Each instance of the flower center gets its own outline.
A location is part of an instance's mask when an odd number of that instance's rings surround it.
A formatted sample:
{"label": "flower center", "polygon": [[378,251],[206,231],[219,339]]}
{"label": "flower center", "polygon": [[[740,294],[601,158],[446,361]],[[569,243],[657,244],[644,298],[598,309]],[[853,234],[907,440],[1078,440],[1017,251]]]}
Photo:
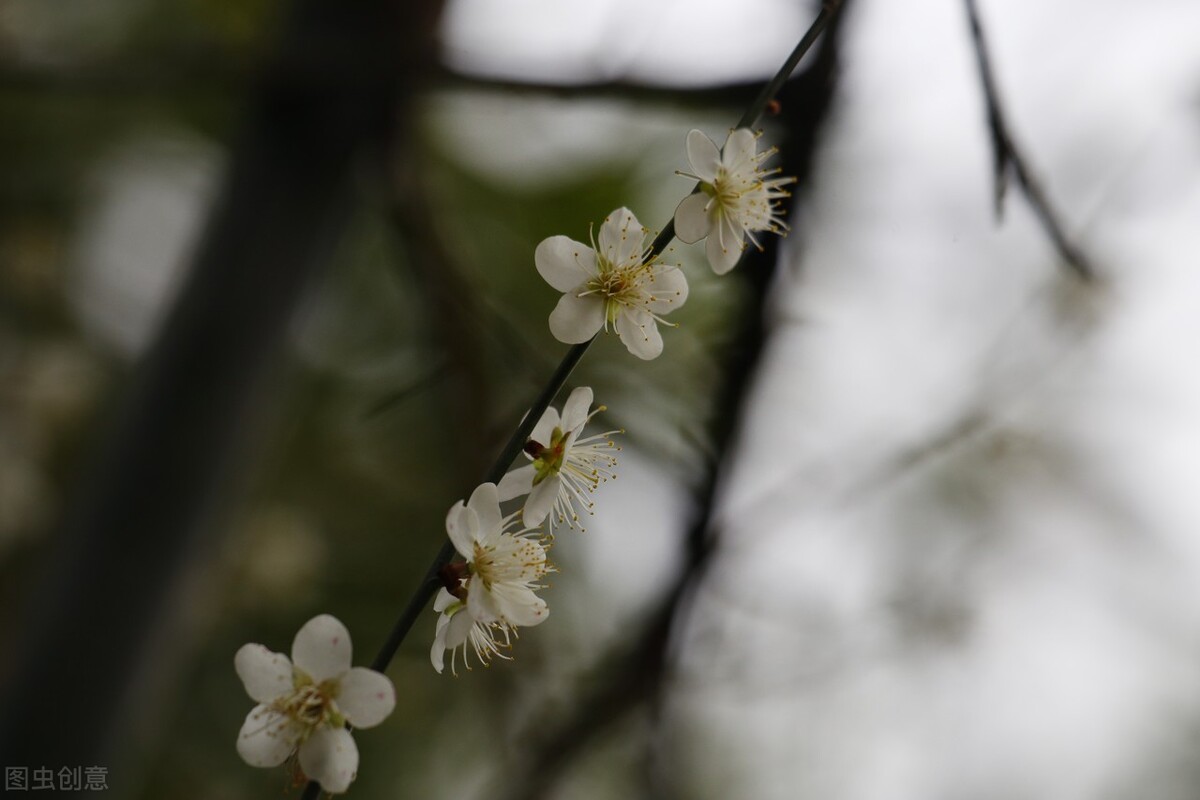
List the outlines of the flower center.
{"label": "flower center", "polygon": [[473,546],[473,558],[471,564],[471,572],[483,583],[485,590],[490,590],[495,578],[495,553],[493,549],[484,546],[476,541]]}
{"label": "flower center", "polygon": [[566,434],[560,427],[554,427],[549,446],[541,446],[534,455],[534,464],[536,474],[533,480],[534,487],[539,484],[548,477],[561,471],[566,452]]}
{"label": "flower center", "polygon": [[641,286],[645,278],[651,274],[651,267],[640,259],[635,262],[626,264],[614,264],[597,251],[598,275],[587,282],[582,295],[599,295],[605,298],[607,322],[614,322],[622,306],[629,306],[638,304],[644,293]]}
{"label": "flower center", "polygon": [[311,678],[302,671],[295,668],[293,681],[295,688],[291,694],[277,700],[272,705],[273,709],[295,722],[302,728],[301,741],[306,740],[314,730],[324,725],[336,728],[344,727],[345,719],[337,710],[333,702],[337,687],[335,681],[327,681],[315,685]]}
{"label": "flower center", "polygon": [[755,181],[735,180],[725,167],[720,167],[712,184],[702,182],[701,189],[704,194],[716,200],[717,209],[727,210],[736,208],[748,190],[755,189]]}
{"label": "flower center", "polygon": [[470,570],[471,576],[468,592],[474,592],[481,583],[484,591],[491,592],[494,587],[511,587],[515,585],[528,585],[530,579],[538,577],[547,571],[544,548],[539,542],[524,536],[504,532],[484,544],[478,541],[473,542]]}

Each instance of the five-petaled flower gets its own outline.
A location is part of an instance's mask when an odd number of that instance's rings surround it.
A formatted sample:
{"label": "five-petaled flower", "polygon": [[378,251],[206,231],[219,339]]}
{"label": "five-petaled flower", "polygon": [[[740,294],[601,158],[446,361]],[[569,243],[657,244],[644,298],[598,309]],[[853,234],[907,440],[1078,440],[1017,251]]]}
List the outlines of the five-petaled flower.
{"label": "five-petaled flower", "polygon": [[677,266],[659,262],[644,245],[647,231],[630,210],[621,207],[608,216],[601,225],[598,248],[594,239],[591,247],[561,235],[550,237],[541,242],[535,252],[535,263],[538,271],[553,288],[564,293],[549,319],[550,329],[557,340],[571,344],[586,342],[611,325],[630,352],[641,359],[653,359],[661,353],[663,344],[657,325],[667,313],[683,305],[689,289],[683,273]]}
{"label": "five-petaled flower", "polygon": [[484,624],[473,617],[464,601],[459,599],[444,588],[439,591],[434,604],[434,610],[440,614],[437,621],[434,641],[431,651],[431,663],[439,674],[443,672],[445,651],[451,651],[451,672],[456,675],[457,652],[461,649],[463,653],[462,660],[467,669],[471,669],[468,657],[467,646],[471,647],[480,663],[486,665],[492,657],[510,658],[501,651],[510,647],[515,628],[503,623]]}
{"label": "five-petaled flower", "polygon": [[555,521],[573,526],[578,520],[576,504],[590,511],[593,504],[587,496],[602,482],[614,477],[617,447],[611,437],[617,430],[580,438],[585,424],[605,406],[589,411],[593,398],[590,387],[577,387],[563,405],[562,418],[552,406],[548,408],[532,431],[524,452],[533,462],[506,474],[498,486],[500,500],[506,500],[529,494],[522,513],[525,525],[537,526],[548,518],[547,526],[552,532]]}
{"label": "five-petaled flower", "polygon": [[686,139],[687,153],[693,173],[679,173],[700,180],[700,190],[681,201],[675,213],[675,233],[682,242],[692,243],[706,237],[706,256],[716,274],[724,274],[735,266],[746,246],[746,237],[761,250],[754,233],[761,231],[777,233],[787,228],[780,216],[779,200],[790,195],[782,187],[793,182],[794,178],[769,178],[779,170],[765,171],[759,165],[777,151],[773,148],[756,154],[756,135],[749,130],[742,128],[730,132],[723,148],[719,152],[714,142],[699,130],[691,130]]}
{"label": "five-petaled flower", "polygon": [[359,754],[346,723],[364,729],[381,723],[395,708],[395,690],[389,678],[371,669],[351,666],[352,647],[349,633],[340,621],[329,615],[320,615],[305,623],[294,639],[291,659],[260,644],[245,644],[235,655],[235,668],[251,698],[259,703],[248,715],[237,739],[237,751],[249,765],[259,767],[277,767],[298,751],[300,769],[329,793],[344,793],[356,776]]}
{"label": "five-petaled flower", "polygon": [[496,485],[489,482],[478,485],[465,505],[460,499],[448,512],[446,523],[448,535],[455,548],[466,560],[463,574],[457,585],[450,587],[450,593],[465,602],[471,618],[485,626],[532,626],[543,622],[548,616],[547,604],[534,591],[542,586],[536,582],[551,571],[540,536],[533,529],[521,528],[517,513],[502,517]]}

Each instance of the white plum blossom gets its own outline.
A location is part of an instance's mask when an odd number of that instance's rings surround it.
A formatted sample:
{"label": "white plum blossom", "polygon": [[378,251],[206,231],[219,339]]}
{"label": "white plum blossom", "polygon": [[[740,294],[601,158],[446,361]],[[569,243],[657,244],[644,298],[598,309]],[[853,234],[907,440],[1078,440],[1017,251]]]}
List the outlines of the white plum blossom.
{"label": "white plum blossom", "polygon": [[600,227],[598,248],[594,239],[591,247],[561,235],[544,239],[535,250],[535,262],[538,272],[553,288],[564,293],[549,319],[550,330],[559,341],[570,344],[586,342],[611,325],[630,352],[641,359],[653,359],[662,352],[663,343],[656,324],[665,322],[662,316],[685,304],[689,289],[683,273],[677,266],[658,261],[644,245],[647,232],[630,210],[621,207],[607,217]]}
{"label": "white plum blossom", "polygon": [[395,707],[395,690],[390,680],[379,672],[361,667],[351,667],[352,647],[348,629],[331,615],[320,615],[305,623],[294,639],[291,659],[260,644],[245,644],[235,655],[235,668],[249,696],[259,704],[247,716],[237,739],[237,751],[251,767],[276,767],[298,752],[298,762],[305,775],[319,783],[326,793],[344,793],[357,774],[359,753],[347,725],[365,729],[380,724]]}
{"label": "white plum blossom", "polygon": [[682,241],[690,244],[706,237],[706,256],[716,274],[724,274],[735,266],[746,246],[747,237],[757,248],[762,249],[753,233],[761,231],[777,233],[787,228],[780,217],[779,200],[791,195],[781,187],[794,182],[794,178],[769,178],[779,170],[764,171],[760,164],[778,151],[774,148],[756,154],[757,136],[747,128],[732,130],[721,150],[700,130],[690,130],[686,142],[688,158],[693,172],[680,174],[700,180],[700,190],[681,201],[675,213],[675,234]]}
{"label": "white plum blossom", "polygon": [[499,625],[507,627],[532,626],[543,622],[548,616],[547,604],[534,591],[542,586],[536,582],[551,571],[540,536],[533,529],[521,528],[517,513],[502,517],[496,485],[489,482],[478,485],[465,505],[460,499],[449,511],[446,522],[448,535],[455,548],[466,561],[459,584],[449,592],[464,601],[471,617],[485,626]]}
{"label": "white plum blossom", "polygon": [[619,450],[611,438],[617,431],[610,431],[581,438],[581,432],[594,415],[606,409],[601,406],[590,412],[594,392],[588,387],[577,387],[563,405],[562,418],[552,406],[548,408],[532,431],[524,452],[533,462],[506,474],[498,486],[500,500],[506,500],[528,494],[522,513],[525,525],[539,525],[548,518],[548,527],[552,533],[555,522],[565,522],[572,527],[578,522],[577,504],[590,512],[593,505],[588,496],[600,483],[616,477],[613,470],[617,462],[614,453]]}
{"label": "white plum blossom", "polygon": [[510,658],[500,650],[509,648],[517,630],[503,623],[485,624],[478,621],[471,615],[466,602],[458,599],[443,587],[435,599],[434,610],[440,614],[436,625],[434,642],[431,651],[431,663],[439,674],[443,672],[445,651],[451,651],[451,671],[456,675],[457,652],[461,649],[463,653],[462,660],[467,669],[471,669],[468,657],[468,644],[474,652],[480,663],[486,666],[491,657]]}

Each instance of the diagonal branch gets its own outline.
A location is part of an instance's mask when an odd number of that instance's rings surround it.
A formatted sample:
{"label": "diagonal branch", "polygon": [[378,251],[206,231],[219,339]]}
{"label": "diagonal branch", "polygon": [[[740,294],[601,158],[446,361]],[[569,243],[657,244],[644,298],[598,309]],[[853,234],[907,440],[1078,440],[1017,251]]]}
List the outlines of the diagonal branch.
{"label": "diagonal branch", "polygon": [[1080,279],[1086,282],[1095,281],[1095,271],[1087,257],[1067,236],[1041,184],[1032,173],[1013,138],[1009,124],[1000,101],[989,54],[975,0],[965,0],[970,30],[986,104],[987,118],[993,153],[995,212],[998,220],[1002,217],[1004,200],[1010,171],[1044,229],[1068,267]]}
{"label": "diagonal branch", "polygon": [[[505,775],[503,800],[537,800],[550,795],[556,783],[574,760],[611,727],[639,707],[649,707],[657,717],[671,669],[670,634],[684,624],[690,599],[699,588],[720,545],[712,523],[719,483],[724,478],[723,459],[733,448],[767,338],[764,312],[778,254],[778,239],[770,238],[764,251],[745,259],[738,273],[750,284],[750,296],[724,360],[723,381],[714,405],[711,430],[713,454],[701,485],[697,489],[698,508],[687,532],[683,566],[630,645],[621,642],[597,672],[604,677],[574,703],[568,715],[550,723],[515,763],[512,774]],[[835,79],[838,32],[843,14],[833,17],[811,69],[784,87],[780,95],[785,142],[780,146],[785,159],[782,170],[805,184],[816,148],[817,133],[829,107]]]}

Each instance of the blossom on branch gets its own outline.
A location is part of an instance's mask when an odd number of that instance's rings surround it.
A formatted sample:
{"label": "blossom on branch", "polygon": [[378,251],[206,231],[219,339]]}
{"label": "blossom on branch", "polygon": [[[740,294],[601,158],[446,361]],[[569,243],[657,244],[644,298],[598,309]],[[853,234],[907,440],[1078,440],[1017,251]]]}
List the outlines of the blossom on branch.
{"label": "blossom on branch", "polygon": [[716,274],[724,274],[735,266],[746,246],[746,239],[762,250],[754,232],[778,233],[787,228],[780,215],[779,200],[791,196],[782,187],[794,182],[795,178],[769,178],[779,170],[765,171],[760,164],[778,151],[774,148],[756,154],[757,136],[749,130],[743,128],[731,131],[721,151],[701,130],[691,130],[686,139],[688,159],[693,172],[680,174],[700,180],[699,191],[681,200],[675,214],[675,234],[682,241],[690,244],[706,237],[706,256]]}
{"label": "blossom on branch", "polygon": [[277,767],[298,751],[299,768],[328,793],[344,793],[356,776],[360,755],[346,724],[365,729],[380,724],[395,707],[395,690],[390,680],[379,672],[361,667],[351,668],[352,647],[349,633],[340,621],[329,615],[319,615],[305,624],[294,638],[291,659],[260,644],[246,644],[235,654],[235,669],[250,697],[259,703],[247,716],[237,739],[237,751],[251,767]]}
{"label": "blossom on branch", "polygon": [[435,639],[431,649],[431,663],[439,674],[443,672],[445,652],[451,650],[451,671],[456,675],[457,652],[461,649],[463,662],[467,669],[471,669],[468,657],[468,645],[473,650],[479,662],[486,666],[492,657],[510,658],[501,651],[511,646],[511,640],[515,635],[515,628],[502,623],[487,625],[475,619],[471,614],[465,602],[458,599],[443,587],[435,598],[434,611],[440,614],[436,624]]}
{"label": "blossom on branch", "polygon": [[551,571],[540,536],[531,528],[521,528],[517,513],[504,518],[501,514],[496,485],[490,482],[478,485],[465,505],[460,499],[449,511],[446,522],[447,532],[455,548],[466,561],[456,585],[448,587],[450,594],[464,600],[472,618],[483,625],[532,626],[542,622],[549,616],[546,604],[534,591],[542,587],[537,581]]}
{"label": "blossom on branch", "polygon": [[619,431],[610,431],[581,438],[583,428],[604,406],[589,411],[594,396],[590,387],[577,387],[563,405],[562,418],[552,406],[548,408],[532,431],[524,452],[532,463],[506,474],[497,487],[501,501],[528,494],[523,511],[523,522],[528,525],[539,525],[548,518],[547,526],[551,533],[556,522],[573,527],[578,522],[577,505],[591,513],[592,503],[588,496],[602,483],[615,476],[617,447],[611,437]]}
{"label": "blossom on branch", "polygon": [[620,207],[606,218],[600,227],[598,247],[594,239],[591,247],[561,235],[544,239],[534,252],[537,271],[553,288],[564,293],[549,319],[551,331],[559,341],[570,344],[584,343],[611,326],[631,353],[642,359],[653,359],[661,353],[663,346],[657,323],[669,324],[662,317],[685,303],[689,288],[682,271],[676,266],[658,261],[644,244],[647,231],[630,210]]}

